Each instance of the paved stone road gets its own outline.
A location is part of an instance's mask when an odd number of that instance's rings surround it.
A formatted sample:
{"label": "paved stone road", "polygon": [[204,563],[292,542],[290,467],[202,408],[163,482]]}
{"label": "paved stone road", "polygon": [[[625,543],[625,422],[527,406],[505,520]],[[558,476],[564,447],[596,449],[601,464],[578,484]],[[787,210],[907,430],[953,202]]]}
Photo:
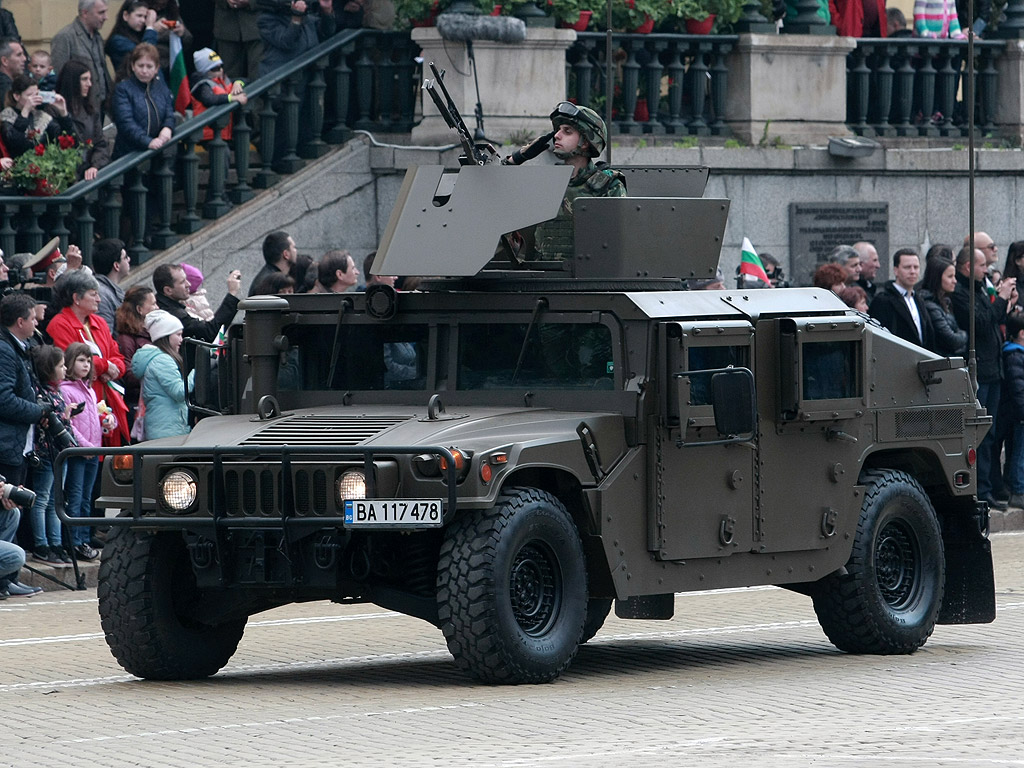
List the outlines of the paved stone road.
{"label": "paved stone road", "polygon": [[925,648],[910,657],[858,657],[837,653],[823,637],[806,597],[770,588],[678,596],[676,618],[670,622],[628,622],[611,618],[559,682],[544,686],[488,687],[467,680],[453,667],[439,632],[425,623],[369,607],[319,603],[282,608],[252,619],[233,662],[213,679],[187,683],[150,683],[125,675],[109,654],[99,629],[94,590],[0,603],[0,766],[152,766],[156,768],[231,766],[474,766],[480,768],[670,766],[1024,766],[1024,534],[995,535],[999,615],[994,625],[938,628]]}

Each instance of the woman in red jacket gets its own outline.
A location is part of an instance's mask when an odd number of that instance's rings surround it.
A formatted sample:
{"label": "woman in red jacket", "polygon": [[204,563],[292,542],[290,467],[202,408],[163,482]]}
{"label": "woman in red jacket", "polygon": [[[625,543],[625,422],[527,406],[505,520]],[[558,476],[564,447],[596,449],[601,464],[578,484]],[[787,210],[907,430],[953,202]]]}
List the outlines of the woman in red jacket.
{"label": "woman in red jacket", "polygon": [[98,400],[105,400],[117,420],[117,427],[103,438],[103,446],[117,446],[129,443],[127,411],[121,392],[122,388],[116,382],[124,373],[127,366],[105,320],[97,314],[100,300],[97,281],[93,276],[82,271],[72,271],[63,275],[54,287],[54,303],[60,310],[47,325],[46,331],[56,345],[63,349],[75,341],[87,344],[93,352],[95,377],[93,385]]}

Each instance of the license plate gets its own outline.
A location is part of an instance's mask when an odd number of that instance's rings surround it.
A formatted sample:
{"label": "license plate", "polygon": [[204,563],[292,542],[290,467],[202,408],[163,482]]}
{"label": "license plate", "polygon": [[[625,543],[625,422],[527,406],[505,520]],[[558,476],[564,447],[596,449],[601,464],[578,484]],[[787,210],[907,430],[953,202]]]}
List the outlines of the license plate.
{"label": "license plate", "polygon": [[345,525],[353,527],[407,527],[411,528],[440,527],[442,523],[442,501],[437,499],[359,499],[345,501]]}

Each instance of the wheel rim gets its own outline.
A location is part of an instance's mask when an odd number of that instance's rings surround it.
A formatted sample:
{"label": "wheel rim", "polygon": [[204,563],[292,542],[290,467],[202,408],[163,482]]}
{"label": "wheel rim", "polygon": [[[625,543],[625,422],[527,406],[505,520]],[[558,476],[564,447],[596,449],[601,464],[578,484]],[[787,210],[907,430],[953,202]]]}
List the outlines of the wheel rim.
{"label": "wheel rim", "polygon": [[549,547],[538,541],[531,541],[521,548],[515,557],[510,574],[510,592],[513,615],[523,632],[532,638],[544,635],[555,622],[560,605],[562,589],[561,574],[557,559]]}
{"label": "wheel rim", "polygon": [[876,556],[876,570],[879,588],[886,603],[894,610],[906,609],[914,602],[921,582],[920,563],[917,540],[910,528],[900,521],[891,521],[884,526],[879,535]]}

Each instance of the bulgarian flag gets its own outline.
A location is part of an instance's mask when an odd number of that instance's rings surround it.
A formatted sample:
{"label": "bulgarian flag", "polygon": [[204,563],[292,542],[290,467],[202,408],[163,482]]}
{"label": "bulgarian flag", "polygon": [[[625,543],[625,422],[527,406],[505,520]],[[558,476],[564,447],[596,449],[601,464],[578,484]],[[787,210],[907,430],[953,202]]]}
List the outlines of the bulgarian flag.
{"label": "bulgarian flag", "polygon": [[770,285],[770,280],[765,271],[762,263],[749,239],[744,237],[742,244],[741,262],[739,268],[741,274],[750,276],[758,279]]}
{"label": "bulgarian flag", "polygon": [[174,105],[175,111],[183,114],[191,102],[190,88],[187,76],[181,38],[172,33],[169,37],[170,77],[169,87],[175,98]]}

